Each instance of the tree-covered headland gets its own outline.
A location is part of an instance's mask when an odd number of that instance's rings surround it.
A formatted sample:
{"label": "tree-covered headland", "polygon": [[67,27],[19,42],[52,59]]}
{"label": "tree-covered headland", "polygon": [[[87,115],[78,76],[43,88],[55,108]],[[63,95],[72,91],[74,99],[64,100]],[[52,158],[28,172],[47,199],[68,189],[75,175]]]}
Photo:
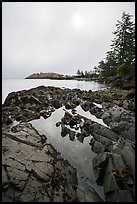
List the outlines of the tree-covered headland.
{"label": "tree-covered headland", "polygon": [[106,53],[106,57],[99,62],[98,64],[99,65],[94,67],[93,71],[87,71],[83,72],[78,69],[77,74],[78,77],[84,77],[88,78],[97,73],[100,77],[102,77],[106,78],[112,76],[125,76],[129,75],[134,74],[135,68],[135,24],[131,19],[132,15],[131,15],[127,13],[123,12],[120,22],[118,19],[116,26],[116,30],[112,33],[114,34],[114,38],[111,42],[113,43],[110,45],[110,49],[111,50]]}

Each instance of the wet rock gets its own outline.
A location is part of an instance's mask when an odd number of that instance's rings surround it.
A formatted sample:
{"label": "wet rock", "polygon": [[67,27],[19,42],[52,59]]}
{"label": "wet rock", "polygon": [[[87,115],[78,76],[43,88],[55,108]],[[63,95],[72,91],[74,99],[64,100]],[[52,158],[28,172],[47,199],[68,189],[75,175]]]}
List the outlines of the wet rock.
{"label": "wet rock", "polygon": [[52,175],[54,169],[53,169],[52,165],[48,164],[44,163],[46,162],[41,162],[37,161],[34,165],[32,169],[33,174],[40,180],[42,180],[46,182],[49,182],[51,178],[51,174]]}
{"label": "wet rock", "polygon": [[10,184],[9,181],[7,174],[7,173],[2,165],[2,189],[4,189],[4,190],[8,188]]}
{"label": "wet rock", "polygon": [[72,103],[76,106],[79,106],[80,104],[80,100],[81,99],[77,98],[77,95],[76,97],[72,99]]}
{"label": "wet rock", "polygon": [[103,144],[99,142],[94,140],[95,139],[91,139],[90,144],[92,147],[92,151],[96,153],[103,153],[105,150],[105,145],[103,145]]}
{"label": "wet rock", "polygon": [[23,103],[22,102],[18,97],[17,99],[14,99],[16,100],[12,103],[15,104],[17,106],[18,106]]}
{"label": "wet rock", "polygon": [[112,173],[113,167],[112,160],[110,156],[108,156],[108,160],[105,170],[104,174],[103,178],[104,176],[102,183],[103,181],[104,190],[105,194],[109,193],[110,192],[117,191],[119,188],[114,176]]}
{"label": "wet rock", "polygon": [[28,177],[28,173],[27,173],[23,170],[26,170],[21,167],[21,169],[15,168],[14,166],[14,169],[12,165],[11,167],[7,167],[7,169],[8,175],[10,179],[10,183],[16,187],[17,189],[22,190],[23,190],[26,183]]}
{"label": "wet rock", "polygon": [[79,133],[77,133],[76,136],[78,140],[82,143],[83,143],[85,136],[83,134]]}
{"label": "wet rock", "polygon": [[72,118],[71,119],[69,123],[70,127],[72,127],[76,125],[77,125],[77,121],[74,117]]}
{"label": "wet rock", "polygon": [[81,105],[81,107],[85,112],[89,110],[91,105],[91,103],[87,101],[85,103],[84,101]]}
{"label": "wet rock", "polygon": [[66,104],[65,102],[65,108],[67,109],[71,109],[72,107],[70,103],[71,102],[67,102]]}
{"label": "wet rock", "polygon": [[111,121],[110,126],[112,130],[126,139],[130,139],[131,141],[135,141],[135,126],[130,124],[129,122],[125,121],[121,121],[118,123],[114,122],[112,123]]}
{"label": "wet rock", "polygon": [[135,129],[134,125],[132,126],[127,130],[124,130],[121,135],[126,139],[128,139],[134,142],[135,142]]}
{"label": "wet rock", "polygon": [[106,200],[108,202],[133,202],[133,199],[129,190],[119,190],[118,192],[114,191],[108,193]]}
{"label": "wet rock", "polygon": [[[32,143],[25,143],[22,141],[28,141],[28,138],[31,137],[35,143],[39,140],[41,136],[37,132],[30,124],[26,123],[22,123],[14,127],[14,132],[11,131],[3,133],[3,149],[2,147],[3,153],[3,176],[2,180],[3,188],[3,202],[7,201],[14,202],[12,201],[21,202],[56,202],[58,201],[63,202],[68,201],[66,202],[76,201],[77,199],[76,188],[77,190],[77,181],[76,170],[66,161],[56,151],[52,146],[45,143],[45,145],[40,147],[35,147],[30,144]],[[8,194],[9,188],[13,193]],[[71,138],[73,138],[73,132],[71,132]],[[15,140],[15,137],[19,139],[21,140]],[[20,135],[21,139],[19,137]]]}
{"label": "wet rock", "polygon": [[33,96],[23,96],[25,97],[21,97],[20,100],[25,104],[29,103],[32,104],[38,104],[38,105],[42,103],[35,97]]}
{"label": "wet rock", "polygon": [[102,118],[104,123],[108,125],[111,121],[111,117],[109,112],[105,112],[101,115],[101,119]]}
{"label": "wet rock", "polygon": [[118,139],[118,135],[110,129],[109,129],[104,126],[102,126],[96,123],[93,123],[92,128],[92,132],[90,133],[94,132],[107,138],[116,142]]}
{"label": "wet rock", "polygon": [[14,191],[11,187],[7,187],[9,188],[5,190],[7,191],[3,191],[2,194],[2,202],[14,202],[13,195],[14,195]]}
{"label": "wet rock", "polygon": [[111,116],[112,121],[115,121],[120,122],[121,111],[119,107],[117,106],[113,106],[115,107],[109,108],[109,112]]}
{"label": "wet rock", "polygon": [[135,151],[133,145],[128,142],[126,142],[124,147],[121,152],[124,159],[127,163],[130,168],[131,168],[133,177],[135,176]]}
{"label": "wet rock", "polygon": [[46,119],[51,116],[51,112],[44,112],[46,113],[42,113],[43,118]]}
{"label": "wet rock", "polygon": [[70,140],[73,141],[75,140],[75,131],[70,130],[69,135]]}
{"label": "wet rock", "polygon": [[103,113],[102,111],[98,106],[94,105],[91,109],[90,107],[90,113],[94,115],[98,118],[102,118],[101,117]]}
{"label": "wet rock", "polygon": [[97,154],[97,156],[93,158],[92,162],[93,166],[93,170],[96,178],[97,184],[101,184],[100,183],[102,184],[102,180],[105,170],[105,169],[107,162],[108,159],[106,158],[108,158],[107,153],[102,153],[104,154]]}
{"label": "wet rock", "polygon": [[[94,170],[96,177],[98,185],[102,185],[103,186],[106,197],[106,201],[108,202],[112,201],[116,202],[120,200],[121,200],[123,194],[126,189],[128,195],[128,199],[131,201],[135,200],[133,198],[133,196],[131,190],[132,187],[133,189],[134,184],[132,179],[131,179],[134,172],[134,169],[132,169],[133,165],[133,160],[129,163],[130,162],[126,160],[126,164],[125,161],[123,158],[123,154],[122,156],[119,151],[119,154],[106,153],[102,153],[97,155],[93,158],[93,164]],[[125,152],[124,148],[123,149]]]}
{"label": "wet rock", "polygon": [[61,128],[61,136],[64,137],[68,134],[70,133],[70,129],[68,128],[64,125],[62,125]]}
{"label": "wet rock", "polygon": [[5,100],[4,105],[5,106],[10,106],[11,105],[11,101],[14,101],[11,99],[16,98],[17,100],[18,96],[18,93],[16,92],[12,92],[10,93],[9,93]]}
{"label": "wet rock", "polygon": [[[28,123],[24,123],[17,125],[14,124],[14,120],[23,121],[27,121],[40,118],[41,115],[46,118],[51,116],[51,114],[55,109],[65,105],[65,109],[74,109],[79,103],[84,111],[88,111],[98,118],[102,118],[104,122],[108,125],[108,128],[93,121],[72,111],[72,114],[66,111],[60,122],[56,123],[57,127],[61,125],[61,137],[68,135],[70,140],[74,141],[76,137],[82,144],[85,137],[93,135],[90,144],[95,155],[93,159],[93,168],[98,186],[96,188],[100,194],[100,187],[104,189],[105,197],[104,201],[109,202],[131,201],[135,200],[135,149],[135,93],[133,89],[120,91],[116,89],[101,90],[93,92],[89,91],[83,91],[76,89],[63,89],[52,87],[47,87],[41,86],[39,87],[12,93],[8,95],[2,108],[2,119],[3,127],[2,150],[3,156],[2,160],[3,170],[3,201],[16,202],[77,202],[82,201],[87,202],[93,200],[98,200],[96,196],[91,196],[90,192],[81,191],[77,188],[78,186],[76,173],[70,164],[64,162],[54,148],[46,143],[46,136],[39,135]],[[97,106],[96,104],[101,103],[102,106]],[[119,84],[121,79],[119,79]]]}
{"label": "wet rock", "polygon": [[128,93],[126,97],[129,99],[133,99],[134,96],[135,98],[135,90],[130,90],[132,91]]}
{"label": "wet rock", "polygon": [[76,114],[77,110],[73,109],[71,111],[73,115]]}
{"label": "wet rock", "polygon": [[125,90],[129,90],[133,88],[135,88],[135,82],[131,82],[124,84],[122,88]]}
{"label": "wet rock", "polygon": [[68,125],[72,117],[72,116],[69,112],[65,111],[65,113],[63,117],[62,119],[61,117],[61,122],[64,124]]}
{"label": "wet rock", "polygon": [[124,100],[123,103],[123,107],[124,109],[128,109],[129,104],[127,100]]}
{"label": "wet rock", "polygon": [[112,121],[110,124],[111,129],[119,134],[121,134],[124,130],[128,130],[130,125],[127,121],[120,121],[119,123],[117,122],[113,123]]}
{"label": "wet rock", "polygon": [[52,103],[53,107],[57,109],[60,109],[58,108],[62,107],[62,101],[58,100],[53,100]]}
{"label": "wet rock", "polygon": [[13,123],[13,122],[12,118],[8,117],[6,120],[6,124],[9,125],[12,123]]}
{"label": "wet rock", "polygon": [[[20,197],[20,202],[33,202],[39,198],[42,197],[42,188],[41,183],[37,180],[36,180],[34,176],[30,175],[30,176],[23,191],[22,192],[21,196]],[[44,194],[47,194],[45,193],[44,192],[43,190],[43,193]]]}
{"label": "wet rock", "polygon": [[95,138],[93,139],[99,142],[104,145],[106,146],[104,147],[108,147],[112,145],[113,143],[113,141],[112,140],[107,138],[107,137],[97,134],[93,132],[92,131],[92,136]]}
{"label": "wet rock", "polygon": [[61,124],[61,122],[57,122],[56,125],[56,127],[59,127]]}

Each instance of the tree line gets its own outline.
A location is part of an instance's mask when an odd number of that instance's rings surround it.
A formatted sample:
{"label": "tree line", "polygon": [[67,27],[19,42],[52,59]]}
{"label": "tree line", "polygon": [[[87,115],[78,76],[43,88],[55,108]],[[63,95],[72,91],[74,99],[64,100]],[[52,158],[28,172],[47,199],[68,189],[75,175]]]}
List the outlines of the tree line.
{"label": "tree line", "polygon": [[121,21],[118,20],[116,26],[116,31],[112,33],[116,36],[114,38],[111,42],[113,43],[110,45],[110,49],[111,50],[106,53],[106,57],[99,62],[97,67],[95,66],[93,70],[95,71],[87,71],[83,72],[78,69],[77,74],[77,76],[84,77],[88,77],[92,74],[96,74],[97,73],[104,77],[113,76],[120,76],[129,74],[134,72],[135,70],[135,25],[131,20],[132,15],[131,15],[127,13],[123,12],[121,19]]}

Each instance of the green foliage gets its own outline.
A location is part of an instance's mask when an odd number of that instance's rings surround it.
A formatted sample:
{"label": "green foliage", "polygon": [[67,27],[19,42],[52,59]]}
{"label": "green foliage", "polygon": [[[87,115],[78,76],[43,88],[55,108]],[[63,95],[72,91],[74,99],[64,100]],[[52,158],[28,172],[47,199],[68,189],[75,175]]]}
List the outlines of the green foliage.
{"label": "green foliage", "polygon": [[77,77],[84,77],[85,76],[82,70],[81,72],[78,68],[77,73]]}
{"label": "green foliage", "polygon": [[99,61],[99,66],[98,66],[101,71],[101,74],[104,76],[123,75],[127,74],[132,71],[134,71],[135,65],[135,25],[132,21],[131,23],[131,15],[127,14],[124,11],[122,15],[121,21],[116,21],[118,22],[116,25],[117,28],[115,32],[112,33],[116,36],[115,37],[112,41],[111,47],[111,51],[107,52],[106,58],[100,62]]}
{"label": "green foliage", "polygon": [[77,71],[77,75],[80,76],[80,72],[81,73],[79,69]]}

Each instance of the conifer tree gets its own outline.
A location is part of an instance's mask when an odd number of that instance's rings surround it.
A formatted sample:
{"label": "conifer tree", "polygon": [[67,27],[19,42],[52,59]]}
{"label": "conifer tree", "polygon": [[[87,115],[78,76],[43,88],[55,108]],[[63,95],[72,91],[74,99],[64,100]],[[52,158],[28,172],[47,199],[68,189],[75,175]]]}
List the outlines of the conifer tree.
{"label": "conifer tree", "polygon": [[108,51],[105,59],[100,62],[98,67],[101,69],[101,72],[103,76],[123,75],[124,75],[134,71],[135,67],[135,25],[131,20],[131,15],[127,14],[124,11],[121,18],[121,21],[116,21],[118,22],[116,25],[117,28],[115,32],[112,33],[116,36],[115,37],[112,41],[111,47],[111,51]]}
{"label": "conifer tree", "polygon": [[121,21],[116,21],[118,22],[117,25],[116,23],[117,29],[114,33],[115,37],[113,41],[112,39],[111,50],[112,50],[114,54],[113,58],[114,58],[116,62],[116,67],[118,75],[119,74],[126,74],[134,68],[135,52],[135,26],[133,22],[131,22],[131,15],[127,14],[124,11],[122,15]]}

